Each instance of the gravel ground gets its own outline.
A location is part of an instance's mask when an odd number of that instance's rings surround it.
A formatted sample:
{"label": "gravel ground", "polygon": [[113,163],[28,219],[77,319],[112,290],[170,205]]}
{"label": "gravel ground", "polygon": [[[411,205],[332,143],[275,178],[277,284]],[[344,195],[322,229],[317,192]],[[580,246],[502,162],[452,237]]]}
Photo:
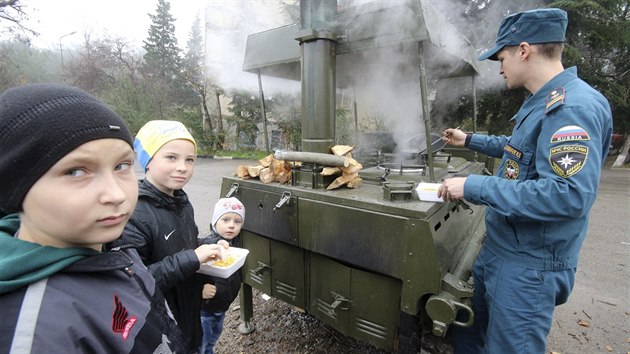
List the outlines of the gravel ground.
{"label": "gravel ground", "polygon": [[[328,326],[315,317],[279,300],[272,298],[268,300],[263,299],[262,293],[254,288],[254,317],[252,322],[257,329],[249,335],[243,335],[237,330],[240,322],[239,299],[235,300],[226,314],[223,332],[215,348],[216,354],[229,353],[366,353],[378,354],[389,352],[360,341],[347,337]],[[437,353],[444,354],[453,353],[447,339],[439,338],[427,334],[423,336],[422,353]]]}

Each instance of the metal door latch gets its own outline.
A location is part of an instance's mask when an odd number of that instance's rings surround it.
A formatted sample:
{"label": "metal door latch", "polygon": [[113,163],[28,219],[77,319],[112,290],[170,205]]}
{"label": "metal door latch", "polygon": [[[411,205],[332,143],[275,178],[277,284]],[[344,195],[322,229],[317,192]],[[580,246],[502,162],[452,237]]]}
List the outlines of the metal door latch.
{"label": "metal door latch", "polygon": [[283,192],[282,196],[279,202],[277,203],[273,209],[273,211],[275,211],[285,205],[290,205],[291,192]]}
{"label": "metal door latch", "polygon": [[330,312],[332,316],[336,310],[338,309],[341,310],[346,311],[350,309],[350,305],[352,301],[339,294],[337,294],[333,292],[330,293],[334,296],[334,300],[333,302],[330,306]]}
{"label": "metal door latch", "polygon": [[268,271],[270,268],[268,265],[261,262],[258,262],[258,267],[252,271],[252,272],[258,276],[262,276],[264,272]]}
{"label": "metal door latch", "polygon": [[237,183],[232,183],[230,187],[230,190],[226,193],[225,197],[228,198],[235,194],[236,193],[239,187],[239,184]]}

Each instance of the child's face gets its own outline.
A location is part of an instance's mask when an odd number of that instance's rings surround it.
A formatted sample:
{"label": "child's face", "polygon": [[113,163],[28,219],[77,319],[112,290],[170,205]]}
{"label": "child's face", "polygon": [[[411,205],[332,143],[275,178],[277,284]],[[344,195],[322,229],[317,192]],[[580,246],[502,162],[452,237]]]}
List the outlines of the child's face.
{"label": "child's face", "polygon": [[215,227],[220,236],[228,240],[235,238],[240,232],[243,224],[242,217],[237,213],[228,212],[222,215],[217,221]]}
{"label": "child's face", "polygon": [[174,191],[182,189],[192,176],[193,172],[195,157],[195,146],[191,141],[182,139],[176,139],[168,142],[159,149],[147,165],[146,178],[162,192],[169,195],[173,195]]}
{"label": "child's face", "polygon": [[21,223],[19,238],[24,240],[55,247],[89,247],[100,251],[102,244],[112,241],[120,236],[136,205],[138,192],[136,176],[133,168],[134,154],[133,149],[124,140],[108,138],[87,142],[70,152],[52,166],[31,188],[26,195],[22,206],[23,210],[20,215]]}

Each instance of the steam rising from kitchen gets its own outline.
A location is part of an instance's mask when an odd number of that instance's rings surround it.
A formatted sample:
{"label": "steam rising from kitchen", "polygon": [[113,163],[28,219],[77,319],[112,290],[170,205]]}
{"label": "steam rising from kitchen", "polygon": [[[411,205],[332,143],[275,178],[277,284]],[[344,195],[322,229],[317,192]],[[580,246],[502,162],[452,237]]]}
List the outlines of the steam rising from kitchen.
{"label": "steam rising from kitchen", "polygon": [[[377,34],[374,40],[375,48],[346,54],[351,59],[337,60],[337,103],[350,109],[356,101],[359,130],[378,130],[384,127],[392,132],[398,146],[404,149],[413,135],[425,136],[420,87],[420,69],[419,42],[405,42],[402,37],[419,28],[418,17],[409,7],[414,0],[383,0],[377,1],[355,0],[337,0],[338,12],[347,14],[336,18],[351,19],[354,11],[381,11],[388,16],[372,22],[356,21],[330,25],[345,29],[339,41],[353,41],[352,35],[363,32],[362,26],[370,26],[370,31]],[[428,87],[429,108],[436,102],[449,103],[472,93],[472,80],[459,72],[464,64],[476,67],[479,74],[475,79],[477,90],[504,88],[505,84],[499,73],[498,64],[491,62],[478,62],[476,58],[479,52],[494,44],[495,33],[482,28],[497,28],[499,21],[507,14],[539,6],[541,1],[479,1],[475,5],[483,9],[484,18],[480,19],[479,30],[465,35],[474,37],[466,39],[460,35],[464,23],[472,18],[463,16],[474,8],[463,8],[462,2],[434,0],[421,2],[435,9],[432,16],[425,16],[426,25],[440,30],[428,34],[433,47],[424,45],[423,51]],[[241,89],[258,92],[257,75],[242,71],[247,36],[296,22],[278,3],[267,1],[208,1],[206,8],[206,65],[210,75],[224,90]],[[300,82],[263,76],[262,80],[266,99],[280,92],[298,95],[300,88]],[[437,109],[431,112],[439,122],[444,111]],[[432,132],[440,132],[443,126],[432,126]],[[287,5],[295,3],[286,0]]]}

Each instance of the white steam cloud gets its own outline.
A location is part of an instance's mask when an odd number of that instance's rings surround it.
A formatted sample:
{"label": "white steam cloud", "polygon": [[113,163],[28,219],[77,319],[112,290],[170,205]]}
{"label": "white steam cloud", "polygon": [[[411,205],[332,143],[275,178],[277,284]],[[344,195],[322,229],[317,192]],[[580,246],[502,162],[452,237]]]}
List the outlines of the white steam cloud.
{"label": "white steam cloud", "polygon": [[[420,88],[420,65],[418,53],[418,42],[405,42],[405,35],[418,30],[418,16],[410,10],[417,0],[338,0],[338,9],[352,17],[352,11],[385,12],[388,16],[379,21],[339,23],[338,31],[345,41],[352,41],[353,34],[362,33],[366,25],[375,35],[372,48],[353,54],[340,53],[337,58],[337,86],[341,92],[356,97],[359,119],[378,117],[399,139],[399,145],[414,134],[424,134]],[[505,83],[499,72],[499,64],[491,61],[478,62],[477,58],[480,53],[493,46],[500,21],[509,14],[542,6],[542,0],[479,1],[467,9],[460,1],[432,0],[422,2],[423,6],[435,9],[436,18],[425,18],[427,24],[439,29],[428,34],[434,45],[424,46],[425,62],[429,86],[429,99],[441,102],[451,102],[472,92],[472,78],[465,77],[438,81],[467,65],[459,59],[463,57],[478,68],[479,74],[475,80],[478,91],[504,88]],[[242,71],[247,36],[256,33],[286,25],[291,22],[281,10],[280,1],[245,1],[209,0],[206,9],[206,65],[212,77],[225,89],[245,89],[257,92],[258,84],[256,75]],[[263,85],[267,97],[279,91],[296,93],[300,88],[299,82],[263,77]],[[483,18],[476,20],[470,14],[482,9]],[[445,127],[438,126],[431,129],[436,133]],[[462,31],[468,38],[463,40]],[[475,25],[469,21],[479,21]]]}

